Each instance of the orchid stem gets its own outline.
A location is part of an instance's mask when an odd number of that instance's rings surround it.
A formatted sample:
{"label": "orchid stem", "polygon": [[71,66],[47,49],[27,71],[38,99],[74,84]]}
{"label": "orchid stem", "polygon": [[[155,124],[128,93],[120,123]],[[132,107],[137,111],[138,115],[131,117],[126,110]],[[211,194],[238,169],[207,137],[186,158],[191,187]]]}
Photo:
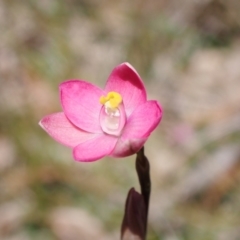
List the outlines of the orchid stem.
{"label": "orchid stem", "polygon": [[139,193],[133,188],[131,188],[128,194],[126,201],[125,208],[125,212],[122,224],[121,231],[121,240],[145,240],[147,232],[147,223],[149,203],[151,187],[150,174],[149,169],[150,171],[150,165],[148,160],[144,154],[144,147],[137,153],[136,162],[136,169],[141,189],[141,193]]}
{"label": "orchid stem", "polygon": [[150,170],[150,166],[149,162],[147,158],[144,154],[144,147],[137,153],[136,164],[136,169],[138,176],[139,181],[141,189],[141,193],[143,197],[146,209],[145,229],[145,233],[147,233],[147,224],[148,214],[149,204],[151,189]]}

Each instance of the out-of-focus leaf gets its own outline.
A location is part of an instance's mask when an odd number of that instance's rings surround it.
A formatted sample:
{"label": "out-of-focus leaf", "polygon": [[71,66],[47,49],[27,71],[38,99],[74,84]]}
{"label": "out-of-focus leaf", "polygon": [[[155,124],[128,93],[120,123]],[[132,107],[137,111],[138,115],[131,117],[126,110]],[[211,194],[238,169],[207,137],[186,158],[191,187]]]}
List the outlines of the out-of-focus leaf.
{"label": "out-of-focus leaf", "polygon": [[121,232],[121,239],[124,240],[144,240],[145,238],[146,230],[145,232],[146,214],[146,208],[144,200],[142,195],[136,191],[133,187],[129,191],[125,207],[125,213],[122,225]]}

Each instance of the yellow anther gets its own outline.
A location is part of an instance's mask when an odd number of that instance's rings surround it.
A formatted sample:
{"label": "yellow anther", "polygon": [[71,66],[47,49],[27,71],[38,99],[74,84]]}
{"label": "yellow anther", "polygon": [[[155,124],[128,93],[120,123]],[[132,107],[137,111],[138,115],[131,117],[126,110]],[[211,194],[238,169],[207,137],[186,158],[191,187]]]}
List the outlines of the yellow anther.
{"label": "yellow anther", "polygon": [[102,104],[105,105],[103,104],[109,103],[111,108],[117,108],[122,101],[122,97],[119,93],[115,92],[109,92],[106,97],[102,96],[101,96],[99,100],[101,104]]}

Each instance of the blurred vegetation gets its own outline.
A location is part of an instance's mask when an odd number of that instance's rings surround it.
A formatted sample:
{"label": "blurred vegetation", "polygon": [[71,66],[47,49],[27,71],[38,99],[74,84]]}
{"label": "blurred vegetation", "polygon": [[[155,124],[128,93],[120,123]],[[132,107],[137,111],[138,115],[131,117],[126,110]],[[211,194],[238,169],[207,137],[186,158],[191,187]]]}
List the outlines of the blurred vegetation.
{"label": "blurred vegetation", "polygon": [[[58,94],[58,84],[67,79],[85,79],[103,87],[106,79],[113,67],[124,61],[130,62],[138,71],[146,84],[150,98],[155,98],[162,103],[164,110],[164,118],[158,129],[149,140],[146,147],[146,153],[152,165],[153,194],[149,214],[149,240],[165,239],[228,240],[240,239],[240,207],[239,203],[240,195],[239,183],[240,179],[239,149],[240,137],[239,95],[240,25],[239,19],[240,5],[237,0],[226,1],[220,0],[194,1],[121,1],[115,2],[90,0],[42,1],[28,0],[24,1],[0,0],[0,140],[0,238],[4,240],[52,239],[97,239],[118,239],[126,195],[131,186],[138,187],[134,164],[134,156],[124,159],[115,159],[107,158],[91,164],[76,163],[72,159],[71,151],[53,141],[37,124],[42,117],[53,112],[61,111]],[[59,209],[70,208],[83,210],[83,216],[76,218],[66,210],[68,217],[59,213]],[[76,230],[80,225],[89,226],[96,235],[81,235],[85,230]],[[85,214],[89,214],[90,219],[84,219]]]}

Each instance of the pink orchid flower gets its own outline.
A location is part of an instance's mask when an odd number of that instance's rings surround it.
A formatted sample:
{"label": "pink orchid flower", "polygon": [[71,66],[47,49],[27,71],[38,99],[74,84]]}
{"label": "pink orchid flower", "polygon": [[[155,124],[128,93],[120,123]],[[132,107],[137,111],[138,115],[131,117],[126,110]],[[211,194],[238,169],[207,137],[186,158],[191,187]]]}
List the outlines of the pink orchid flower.
{"label": "pink orchid flower", "polygon": [[140,77],[134,68],[128,63],[122,63],[113,70],[108,79],[105,88],[101,89],[92,84],[82,80],[69,80],[60,84],[60,95],[63,111],[46,116],[39,123],[42,128],[54,139],[62,144],[72,148],[75,161],[88,162],[95,161],[105,156],[122,157],[128,156],[133,154],[140,150],[153,130],[158,126],[162,116],[162,110],[158,102],[153,100],[147,101],[146,91],[143,83]]}

